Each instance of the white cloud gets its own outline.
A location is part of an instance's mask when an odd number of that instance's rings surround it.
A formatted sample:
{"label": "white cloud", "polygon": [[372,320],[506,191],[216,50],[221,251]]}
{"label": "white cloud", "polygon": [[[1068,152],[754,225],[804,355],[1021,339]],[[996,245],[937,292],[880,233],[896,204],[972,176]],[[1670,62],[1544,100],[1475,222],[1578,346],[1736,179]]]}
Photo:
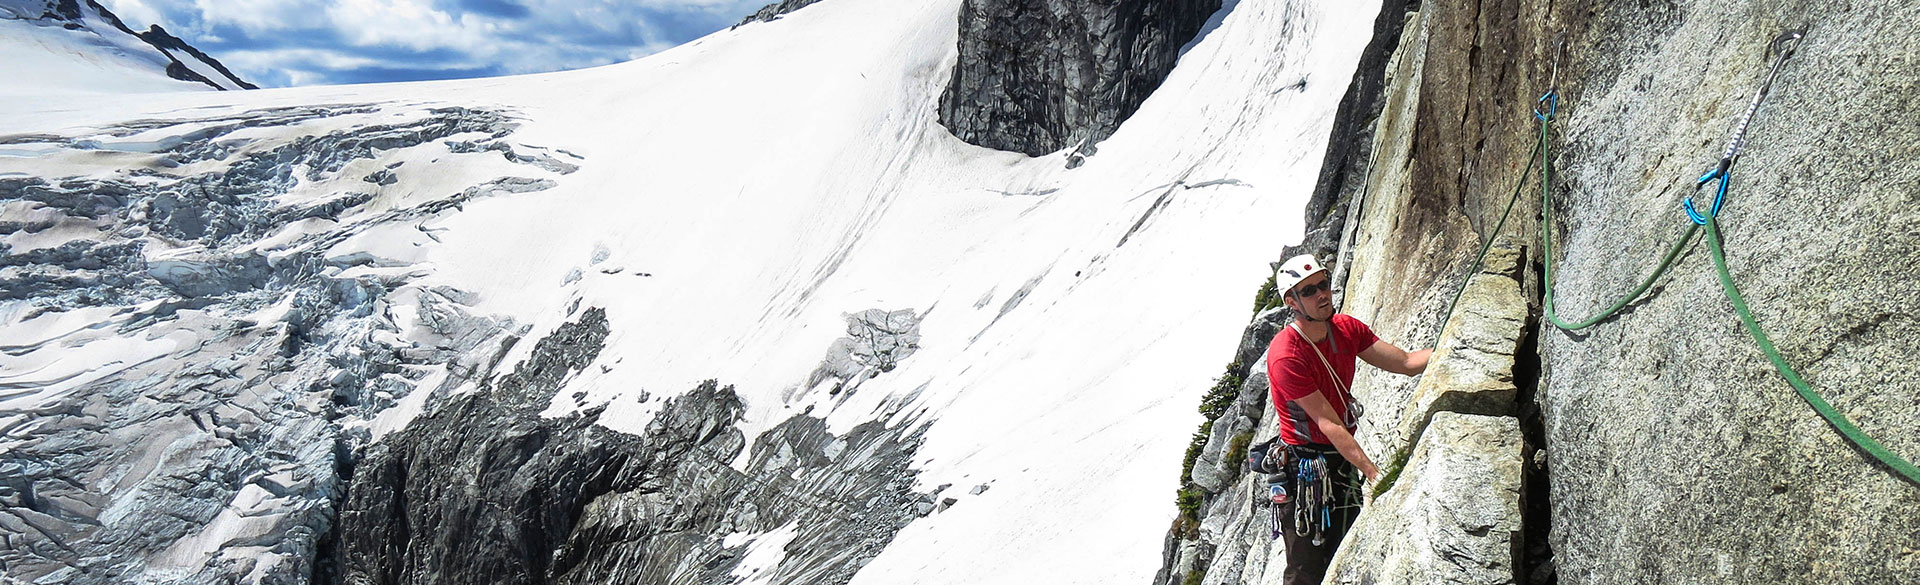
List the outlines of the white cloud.
{"label": "white cloud", "polygon": [[230,25],[252,35],[298,29],[310,27],[315,16],[322,13],[330,3],[320,0],[194,0],[193,5],[199,16],[202,30],[207,30],[218,25]]}
{"label": "white cloud", "polygon": [[266,69],[298,63],[331,70],[371,67],[388,64],[378,60],[333,50],[319,49],[273,49],[271,50],[249,50],[235,51],[222,56],[223,62],[233,67],[252,70]]}
{"label": "white cloud", "polygon": [[509,73],[530,73],[594,66],[643,57],[725,27],[773,0],[100,0],[132,22],[149,20],[162,24],[240,72],[270,86]]}
{"label": "white cloud", "polygon": [[463,51],[486,51],[491,33],[498,32],[500,27],[487,18],[473,15],[454,16],[434,8],[430,3],[419,0],[344,0],[328,7],[325,14],[338,32],[352,44],[360,46],[398,46],[420,51],[436,49],[451,49]]}
{"label": "white cloud", "polygon": [[174,24],[168,22],[158,10],[143,0],[100,0],[101,4],[116,15],[130,28],[137,31],[144,31],[150,25],[159,24],[166,28],[177,28]]}

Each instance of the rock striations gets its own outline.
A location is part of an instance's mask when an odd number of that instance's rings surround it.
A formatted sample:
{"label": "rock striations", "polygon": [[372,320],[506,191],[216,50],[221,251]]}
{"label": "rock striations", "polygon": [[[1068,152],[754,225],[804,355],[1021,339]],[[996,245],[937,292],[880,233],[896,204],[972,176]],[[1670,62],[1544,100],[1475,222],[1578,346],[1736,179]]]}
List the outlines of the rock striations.
{"label": "rock striations", "polygon": [[820,419],[799,416],[762,435],[745,473],[726,466],[747,444],[736,425],[744,407],[732,390],[711,381],[670,401],[642,435],[628,435],[597,425],[599,409],[557,419],[540,415],[565,380],[594,361],[610,331],[603,310],[590,308],[537,343],[530,357],[512,372],[435,407],[432,414],[373,446],[355,463],[331,558],[340,582],[360,584],[439,583],[724,583],[743,556],[744,546],[726,544],[727,535],[799,528],[788,546],[799,552],[764,578],[777,583],[843,583],[933,499],[910,491],[913,475],[906,467],[917,442],[911,437],[872,423],[842,437],[827,433]]}
{"label": "rock striations", "polygon": [[1122,0],[1110,3],[1081,0],[965,0],[960,13],[959,60],[940,102],[940,121],[958,138],[973,144],[1038,156],[1072,147],[1081,155],[1092,153],[1097,142],[1112,134],[1166,78],[1178,59],[1182,47],[1195,38],[1221,5],[1219,0]]}

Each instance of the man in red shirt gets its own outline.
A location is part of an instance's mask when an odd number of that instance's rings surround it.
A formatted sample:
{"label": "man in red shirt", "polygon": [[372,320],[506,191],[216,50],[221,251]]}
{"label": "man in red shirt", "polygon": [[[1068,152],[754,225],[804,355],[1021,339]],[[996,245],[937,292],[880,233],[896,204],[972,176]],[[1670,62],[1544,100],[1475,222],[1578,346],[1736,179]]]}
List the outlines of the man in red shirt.
{"label": "man in red shirt", "polygon": [[1378,480],[1379,470],[1352,436],[1362,410],[1350,391],[1357,359],[1391,372],[1414,376],[1424,371],[1432,350],[1408,352],[1376,337],[1366,324],[1348,315],[1334,313],[1329,273],[1311,254],[1288,259],[1276,272],[1276,285],[1294,318],[1271,342],[1266,356],[1272,397],[1280,422],[1280,436],[1290,454],[1282,476],[1293,486],[1289,501],[1281,505],[1283,517],[1292,520],[1284,531],[1287,551],[1284,582],[1289,585],[1319,584],[1338,545],[1358,510],[1356,469],[1370,486]]}

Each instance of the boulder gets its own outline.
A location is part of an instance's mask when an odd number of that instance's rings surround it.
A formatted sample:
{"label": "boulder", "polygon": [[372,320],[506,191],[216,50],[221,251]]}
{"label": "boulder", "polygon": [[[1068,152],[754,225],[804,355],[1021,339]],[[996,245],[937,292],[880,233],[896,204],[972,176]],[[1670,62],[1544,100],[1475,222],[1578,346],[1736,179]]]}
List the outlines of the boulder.
{"label": "boulder", "polygon": [[1443,412],[1435,414],[1396,488],[1383,494],[1364,509],[1330,563],[1326,584],[1507,584],[1515,582],[1515,543],[1521,542],[1522,437],[1517,419]]}
{"label": "boulder", "polygon": [[1397,430],[1383,437],[1385,447],[1373,452],[1382,465],[1402,459],[1401,452],[1418,443],[1431,418],[1442,411],[1509,416],[1515,414],[1517,390],[1514,379],[1516,360],[1529,318],[1529,304],[1516,279],[1523,250],[1512,246],[1491,247],[1482,270],[1465,286],[1438,347],[1410,396],[1382,403],[1368,413],[1374,420],[1399,420]]}

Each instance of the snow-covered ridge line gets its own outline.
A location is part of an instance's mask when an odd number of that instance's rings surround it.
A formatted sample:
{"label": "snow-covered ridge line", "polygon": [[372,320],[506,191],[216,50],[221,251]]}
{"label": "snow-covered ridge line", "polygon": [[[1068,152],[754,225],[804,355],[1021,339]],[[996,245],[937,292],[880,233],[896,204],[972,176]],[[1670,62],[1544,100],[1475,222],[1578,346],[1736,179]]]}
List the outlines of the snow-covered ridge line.
{"label": "snow-covered ridge line", "polygon": [[0,0],[0,30],[6,30],[0,49],[0,73],[10,79],[8,94],[43,95],[79,92],[126,93],[185,88],[153,79],[156,74],[175,80],[195,83],[220,90],[258,89],[254,84],[244,81],[217,60],[153,23],[145,32],[137,32],[95,0]]}

